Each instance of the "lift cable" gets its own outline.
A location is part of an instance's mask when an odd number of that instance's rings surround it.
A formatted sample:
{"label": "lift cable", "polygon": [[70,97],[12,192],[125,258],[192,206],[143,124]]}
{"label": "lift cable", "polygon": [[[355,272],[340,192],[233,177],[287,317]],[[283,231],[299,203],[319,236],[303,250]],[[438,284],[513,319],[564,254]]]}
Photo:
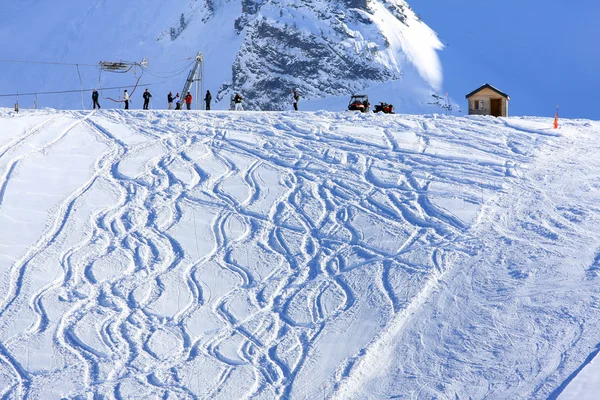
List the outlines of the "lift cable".
{"label": "lift cable", "polygon": [[192,61],[192,62],[188,64],[184,67],[180,69],[175,71],[165,72],[158,72],[150,70],[147,68],[142,67],[142,70],[152,76],[165,79],[174,77],[182,74],[188,70],[193,65],[195,61]]}
{"label": "lift cable", "polygon": [[[105,97],[102,90],[118,89],[127,88],[132,86],[119,86],[107,88],[102,88],[102,72],[121,73],[127,73],[133,69],[137,79],[132,91],[129,96],[133,95],[138,86],[150,86],[154,84],[140,84],[141,79],[145,73],[160,79],[167,79],[175,77],[184,73],[196,62],[195,58],[188,58],[177,60],[180,61],[195,60],[178,70],[166,72],[161,72],[153,71],[148,69],[148,61],[145,57],[141,62],[127,62],[123,61],[115,62],[110,62],[102,61],[97,64],[67,63],[63,62],[36,61],[24,60],[0,59],[0,63],[17,63],[36,64],[55,65],[76,66],[78,76],[80,83],[80,90],[70,90],[39,92],[4,94],[0,94],[0,97],[8,97],[17,96],[17,104],[18,102],[18,96],[32,96],[43,95],[72,93],[81,92],[82,107],[85,109],[83,93],[95,90],[97,89],[83,89],[83,82],[80,67],[93,67],[99,69],[98,85],[102,98],[116,102],[124,102],[121,99],[117,100],[110,97]],[[140,67],[142,74],[137,78],[136,67]],[[164,81],[158,83],[165,83]]]}
{"label": "lift cable", "polygon": [[70,63],[55,62],[37,61],[18,60],[0,59],[0,62],[7,63],[22,63],[37,64],[58,65],[77,66],[94,67],[98,67],[98,64],[86,64],[78,63],[80,64]]}
{"label": "lift cable", "polygon": [[[95,89],[78,89],[76,90],[67,90],[59,91],[39,92],[21,93],[5,94],[0,94],[0,97],[29,96],[40,95],[60,94],[69,93],[77,93],[82,91],[85,92],[90,92]],[[152,83],[139,84],[136,86],[143,86],[141,87],[151,86],[157,84],[166,83],[164,82],[154,82]],[[115,89],[119,89],[131,87],[131,85],[127,86],[119,86],[104,88],[102,88],[106,90]]]}

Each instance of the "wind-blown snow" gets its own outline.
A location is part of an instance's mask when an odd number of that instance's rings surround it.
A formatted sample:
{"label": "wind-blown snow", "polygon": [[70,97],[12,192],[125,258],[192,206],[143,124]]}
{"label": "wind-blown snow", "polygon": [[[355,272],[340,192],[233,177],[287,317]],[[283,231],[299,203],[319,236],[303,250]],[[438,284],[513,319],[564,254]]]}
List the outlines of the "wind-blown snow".
{"label": "wind-blown snow", "polygon": [[437,52],[444,47],[435,32],[424,23],[414,17],[403,23],[395,17],[380,2],[373,2],[374,14],[372,19],[390,42],[390,48],[386,53],[390,55],[391,67],[401,70],[405,63],[398,59],[407,58],[417,70],[423,79],[436,90],[441,90],[443,78],[442,67]]}
{"label": "wind-blown snow", "polygon": [[46,398],[310,399],[469,398],[543,399],[569,393],[571,383],[584,384],[598,343],[600,296],[597,282],[600,255],[598,160],[600,123],[589,121],[563,121],[561,130],[551,130],[551,119],[385,115],[323,112],[303,113],[109,111],[83,112],[45,110],[16,113],[0,109],[0,398]]}

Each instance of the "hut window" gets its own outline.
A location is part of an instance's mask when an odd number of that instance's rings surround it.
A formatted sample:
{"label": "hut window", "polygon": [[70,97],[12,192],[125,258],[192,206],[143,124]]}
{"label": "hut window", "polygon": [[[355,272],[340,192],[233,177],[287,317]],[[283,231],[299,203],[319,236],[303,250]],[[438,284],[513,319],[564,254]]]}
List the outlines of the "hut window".
{"label": "hut window", "polygon": [[473,103],[473,109],[476,110],[483,110],[484,108],[484,104],[483,100],[474,100]]}

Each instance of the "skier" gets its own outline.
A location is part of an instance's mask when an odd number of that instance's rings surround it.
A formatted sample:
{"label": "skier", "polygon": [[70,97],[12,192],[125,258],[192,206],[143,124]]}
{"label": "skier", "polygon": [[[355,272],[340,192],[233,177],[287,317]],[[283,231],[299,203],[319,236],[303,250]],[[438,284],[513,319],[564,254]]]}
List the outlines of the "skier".
{"label": "skier", "polygon": [[209,90],[207,90],[205,97],[206,110],[210,110],[210,103],[212,98],[211,94]]}
{"label": "skier", "polygon": [[99,110],[101,108],[98,101],[99,95],[96,89],[94,89],[92,93],[93,107],[93,109],[96,109],[96,106]]}
{"label": "skier", "polygon": [[126,89],[124,91],[124,98],[125,108],[123,109],[128,110],[129,108],[129,95]]}
{"label": "skier", "polygon": [[298,111],[298,104],[300,97],[297,91],[298,90],[292,90],[293,96],[293,106],[295,111]]}
{"label": "skier", "polygon": [[143,97],[144,101],[143,108],[144,110],[148,110],[149,103],[150,99],[152,96],[148,89],[147,88],[143,94]]}
{"label": "skier", "polygon": [[243,111],[243,108],[241,103],[243,99],[243,97],[238,93],[236,93],[234,97],[235,109],[237,111]]}
{"label": "skier", "polygon": [[181,101],[179,93],[176,93],[175,100],[174,98],[175,102],[176,106],[175,105],[175,110],[180,110],[181,108]]}
{"label": "skier", "polygon": [[186,106],[187,110],[191,110],[192,96],[190,92],[188,90],[187,94],[184,99],[185,99]]}
{"label": "skier", "polygon": [[173,108],[173,101],[174,99],[171,91],[170,93],[169,91],[168,96],[168,110],[172,110]]}

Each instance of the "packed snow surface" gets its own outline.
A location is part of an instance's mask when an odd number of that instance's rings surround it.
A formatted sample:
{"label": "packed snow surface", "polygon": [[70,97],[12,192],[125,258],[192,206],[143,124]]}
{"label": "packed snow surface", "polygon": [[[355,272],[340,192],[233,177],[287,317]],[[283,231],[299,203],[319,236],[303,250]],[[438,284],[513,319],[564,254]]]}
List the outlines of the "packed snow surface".
{"label": "packed snow surface", "polygon": [[600,337],[600,122],[562,121],[560,130],[553,130],[551,119],[389,115],[319,112],[292,112],[26,111],[19,114],[0,109],[0,399],[116,398],[121,399],[485,399],[581,398],[577,393],[590,393],[598,368],[594,359]]}

